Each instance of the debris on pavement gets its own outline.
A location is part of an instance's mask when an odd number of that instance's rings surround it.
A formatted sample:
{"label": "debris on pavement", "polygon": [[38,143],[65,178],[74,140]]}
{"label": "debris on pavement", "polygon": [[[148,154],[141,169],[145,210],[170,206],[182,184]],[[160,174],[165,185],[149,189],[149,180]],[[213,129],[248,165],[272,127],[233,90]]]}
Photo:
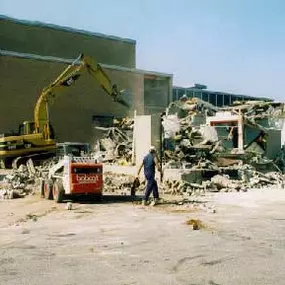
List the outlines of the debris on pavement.
{"label": "debris on pavement", "polygon": [[[168,194],[186,194],[190,196],[203,194],[207,192],[227,192],[240,191],[245,192],[252,188],[261,188],[271,186],[275,186],[276,188],[283,189],[285,188],[285,178],[283,174],[276,172],[262,173],[257,171],[250,166],[244,167],[245,168],[237,170],[237,177],[233,178],[226,174],[217,174],[209,178],[205,178],[201,183],[197,183],[189,182],[185,180],[181,179],[177,180],[171,179],[166,180],[163,182],[162,189],[163,193]],[[187,173],[191,173],[191,169],[190,171]]]}
{"label": "debris on pavement", "polygon": [[66,209],[68,210],[72,210],[72,202],[67,202]]}
{"label": "debris on pavement", "polygon": [[205,228],[205,226],[200,220],[196,219],[190,219],[186,221],[187,226],[188,225],[191,225],[194,231],[195,230],[199,230]]}
{"label": "debris on pavement", "polygon": [[[123,195],[128,195],[132,194],[131,191],[134,186],[135,178],[133,175],[121,174],[115,174],[110,172],[106,172],[105,174],[104,172],[104,192],[107,193],[111,193]],[[135,187],[136,191],[142,191],[140,190],[144,188],[144,182],[142,182],[136,181],[136,183]]]}
{"label": "debris on pavement", "polygon": [[18,169],[12,170],[9,174],[5,176],[1,183],[0,197],[3,199],[7,199],[20,198],[25,196],[29,194],[35,194],[35,186],[38,182],[38,174],[35,168],[31,159],[28,159],[27,165],[20,165]]}

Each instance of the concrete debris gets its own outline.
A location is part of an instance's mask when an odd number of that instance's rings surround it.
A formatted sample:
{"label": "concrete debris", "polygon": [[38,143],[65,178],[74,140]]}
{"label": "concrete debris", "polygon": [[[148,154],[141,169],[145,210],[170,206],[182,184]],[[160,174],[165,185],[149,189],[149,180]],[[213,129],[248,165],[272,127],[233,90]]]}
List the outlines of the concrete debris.
{"label": "concrete debris", "polygon": [[[135,193],[131,193],[132,187],[133,189],[135,177],[132,175],[120,174],[116,174],[107,172],[105,173],[104,174],[104,192],[109,193],[111,193],[123,195],[128,195],[133,194]],[[140,184],[135,187],[137,191],[141,191],[144,187],[145,184],[142,181]]]}
{"label": "concrete debris", "polygon": [[13,199],[14,197],[14,193],[13,189],[1,189],[0,192],[0,199]]}
{"label": "concrete debris", "polygon": [[[202,156],[196,152],[203,153],[203,156],[213,155],[217,153],[229,153],[229,147],[232,153],[240,154],[245,151],[249,153],[266,155],[265,146],[266,135],[271,129],[281,130],[284,121],[285,113],[284,104],[272,102],[249,101],[245,103],[237,102],[232,106],[225,108],[221,108],[215,107],[208,103],[196,98],[186,100],[182,100],[171,103],[169,107],[162,117],[162,123],[164,130],[164,148],[165,160],[175,159],[182,162],[189,162],[193,156]],[[249,139],[247,140],[242,139],[239,143],[238,137],[243,135],[244,132]],[[247,128],[243,130],[238,129],[239,122]],[[232,143],[231,147],[228,146]],[[236,148],[239,148],[237,152]]]}
{"label": "concrete debris", "polygon": [[285,111],[283,103],[276,102],[254,101],[249,101],[245,102],[235,101],[232,106],[227,109],[235,111],[242,110],[243,115],[250,124],[258,126],[262,129],[266,128],[266,126],[263,126],[258,122],[262,119],[267,118],[269,119],[269,123],[268,127],[274,127],[281,128],[277,125],[281,123],[279,119],[283,116]]}
{"label": "concrete debris", "polygon": [[179,118],[184,118],[188,116],[193,116],[192,121],[196,120],[195,119],[195,115],[197,114],[208,115],[213,115],[217,112],[218,108],[213,105],[198,98],[190,98],[192,99],[181,100],[170,103],[169,107],[168,108],[168,113],[169,115],[177,113]]}
{"label": "concrete debris", "polygon": [[112,127],[97,127],[95,128],[104,132],[103,138],[101,138],[97,144],[97,148],[95,148],[95,152],[101,154],[103,162],[116,163],[122,165],[127,165],[131,164],[132,152],[132,144],[133,132],[134,120],[127,117],[120,119],[114,119]]}
{"label": "concrete debris", "polygon": [[184,101],[172,102],[167,111],[162,117],[162,121],[164,136],[164,156],[166,162],[173,161],[178,161],[181,163],[180,167],[186,163],[196,164],[201,158],[209,158],[212,150],[216,151],[219,144],[217,132],[214,127],[206,125],[206,116],[215,114],[218,109],[210,104],[201,100],[196,98],[194,98]]}
{"label": "concrete debris", "polygon": [[191,219],[187,221],[186,222],[187,225],[191,225],[194,231],[195,230],[199,230],[207,227],[199,220],[197,219]]}
{"label": "concrete debris", "polygon": [[[189,99],[185,98],[172,103],[162,116],[163,134],[164,141],[163,146],[163,160],[165,169],[180,169],[182,174],[176,179],[172,177],[164,181],[163,187],[165,193],[189,193],[190,195],[207,191],[245,191],[249,188],[257,188],[272,185],[283,188],[284,184],[285,162],[285,145],[281,149],[275,159],[272,158],[278,147],[278,139],[280,143],[281,122],[285,117],[285,111],[284,104],[272,102],[255,101],[237,102],[232,106],[225,108],[215,107],[208,103],[196,98]],[[274,134],[276,139],[267,140],[272,130],[278,130]],[[251,128],[246,129],[247,125]]]}
{"label": "concrete debris", "polygon": [[210,186],[214,189],[227,191],[230,190],[237,190],[237,191],[241,190],[242,186],[242,183],[239,181],[230,179],[229,175],[215,175],[215,176],[211,178],[211,182]]}
{"label": "concrete debris", "polygon": [[8,199],[21,198],[27,195],[35,193],[35,189],[39,182],[39,178],[42,173],[38,170],[41,168],[37,168],[33,165],[33,161],[29,158],[26,165],[20,165],[18,169],[12,170],[9,174],[5,176],[1,183],[0,197],[3,199]]}
{"label": "concrete debris", "polygon": [[[224,174],[217,174],[209,178],[206,177],[199,183],[188,182],[188,181],[181,179],[177,180],[173,179],[164,180],[162,188],[164,193],[169,194],[181,194],[185,193],[188,195],[200,195],[206,192],[224,192],[241,191],[246,192],[250,188],[261,188],[269,186],[275,186],[276,188],[283,189],[285,188],[285,178],[283,174],[276,172],[262,173],[255,170],[249,165],[237,170],[233,168],[231,171],[236,172],[237,176],[233,179],[230,175]],[[192,172],[188,172],[188,176],[189,174]],[[187,174],[184,175],[187,177]]]}
{"label": "concrete debris", "polygon": [[67,202],[66,209],[68,210],[72,210],[72,204],[73,206],[72,202]]}

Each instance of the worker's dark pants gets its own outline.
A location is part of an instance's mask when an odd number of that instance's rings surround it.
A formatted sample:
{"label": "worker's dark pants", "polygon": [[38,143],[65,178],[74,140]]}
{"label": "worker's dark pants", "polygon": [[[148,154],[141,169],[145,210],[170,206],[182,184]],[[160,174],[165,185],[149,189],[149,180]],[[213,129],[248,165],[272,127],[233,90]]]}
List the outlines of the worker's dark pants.
{"label": "worker's dark pants", "polygon": [[153,192],[153,197],[156,199],[160,198],[159,197],[158,187],[157,182],[154,177],[148,177],[149,179],[146,178],[147,183],[146,185],[146,189],[144,199],[146,201],[148,200],[152,192]]}

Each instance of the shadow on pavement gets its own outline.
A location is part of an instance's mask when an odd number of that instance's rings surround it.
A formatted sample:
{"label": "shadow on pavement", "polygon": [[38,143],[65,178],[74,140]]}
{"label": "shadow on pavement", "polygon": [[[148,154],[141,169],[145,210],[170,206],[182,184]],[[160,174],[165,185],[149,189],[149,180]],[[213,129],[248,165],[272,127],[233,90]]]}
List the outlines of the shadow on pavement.
{"label": "shadow on pavement", "polygon": [[72,200],[66,200],[66,202],[72,201],[76,203],[85,204],[104,204],[123,203],[127,203],[132,202],[139,203],[142,199],[143,196],[139,196],[121,195],[103,195],[103,196],[100,201],[91,198],[87,196],[79,196]]}
{"label": "shadow on pavement", "polygon": [[[95,199],[93,199],[87,196],[81,196],[77,197],[73,200],[68,200],[65,202],[71,201],[82,204],[104,204],[125,203],[129,203],[131,202],[135,204],[140,204],[142,200],[143,196],[144,195],[138,195],[134,196],[128,195],[111,195],[107,194],[109,195],[103,195],[102,199],[99,201]],[[183,198],[174,200],[175,199],[168,200],[161,198],[158,204],[159,205],[174,205],[195,204],[203,204],[208,202],[206,201],[201,201],[193,199],[187,199]]]}

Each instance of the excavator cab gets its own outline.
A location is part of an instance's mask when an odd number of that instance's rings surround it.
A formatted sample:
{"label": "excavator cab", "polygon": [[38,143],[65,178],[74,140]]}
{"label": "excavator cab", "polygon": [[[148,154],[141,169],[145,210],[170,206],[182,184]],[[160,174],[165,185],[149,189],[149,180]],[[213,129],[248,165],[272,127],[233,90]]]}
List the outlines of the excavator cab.
{"label": "excavator cab", "polygon": [[35,123],[31,121],[26,121],[22,123],[19,127],[19,135],[27,135],[35,133]]}
{"label": "excavator cab", "polygon": [[[18,135],[22,136],[23,135],[27,135],[36,134],[37,132],[35,126],[35,122],[31,121],[24,121],[19,127],[19,131]],[[51,124],[49,124],[49,138],[51,139],[55,139],[55,135],[54,130]]]}

